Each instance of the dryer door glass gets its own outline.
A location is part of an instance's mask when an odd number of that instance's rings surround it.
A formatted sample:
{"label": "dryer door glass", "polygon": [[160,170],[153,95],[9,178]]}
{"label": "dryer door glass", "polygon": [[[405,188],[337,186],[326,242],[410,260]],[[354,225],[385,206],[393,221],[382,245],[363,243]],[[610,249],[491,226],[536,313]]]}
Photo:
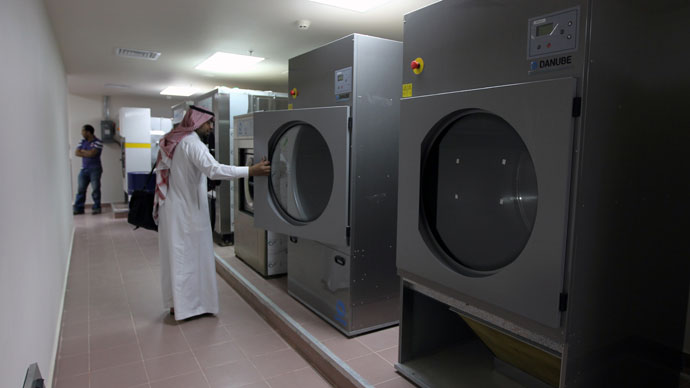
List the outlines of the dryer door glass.
{"label": "dryer door glass", "polygon": [[537,208],[537,185],[535,169],[530,154],[518,133],[503,119],[486,111],[459,111],[448,116],[430,133],[425,142],[428,146],[422,172],[421,200],[428,228],[439,246],[451,260],[462,267],[481,272],[495,271],[509,264],[519,256],[527,242],[533,229]]}
{"label": "dryer door glass", "polygon": [[317,129],[305,122],[295,122],[284,129],[281,136],[273,144],[271,163],[272,168],[270,184],[271,195],[285,217],[294,223],[306,223],[317,219],[325,210],[330,198],[333,187],[333,162],[328,145]]}
{"label": "dryer door glass", "polygon": [[[240,210],[253,214],[254,210],[254,176],[249,176],[248,178],[239,178]],[[240,162],[242,166],[252,166],[254,163],[253,150],[240,148],[239,150],[240,154]]]}

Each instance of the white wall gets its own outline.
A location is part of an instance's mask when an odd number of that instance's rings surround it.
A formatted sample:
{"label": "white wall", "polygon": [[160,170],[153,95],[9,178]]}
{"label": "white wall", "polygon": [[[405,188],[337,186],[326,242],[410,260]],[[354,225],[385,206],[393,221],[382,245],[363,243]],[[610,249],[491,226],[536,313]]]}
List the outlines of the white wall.
{"label": "white wall", "polygon": [[[96,135],[100,138],[100,122],[103,116],[103,103],[102,96],[82,96],[69,94],[69,123],[72,182],[72,203],[77,191],[77,179],[81,166],[81,158],[74,156],[74,151],[81,139],[81,127],[86,124],[92,125],[96,130]],[[103,167],[103,174],[101,180],[101,200],[102,204],[124,202],[124,193],[121,163],[121,152],[120,145],[116,143],[104,143],[104,149],[101,156],[101,160]],[[119,108],[124,107],[137,107],[150,108],[152,117],[172,117],[171,105],[175,105],[177,101],[160,98],[154,98],[123,96],[111,96],[110,103],[110,118],[117,123]],[[86,204],[92,204],[90,185],[88,186]]]}
{"label": "white wall", "polygon": [[0,114],[4,139],[0,144],[0,167],[3,184],[0,194],[1,230],[0,239],[0,387],[21,387],[28,365],[37,362],[44,378],[51,381],[64,285],[73,228],[71,200],[68,133],[67,128],[67,92],[65,71],[42,0],[2,0],[0,7],[0,51],[2,55],[2,69],[0,73]]}

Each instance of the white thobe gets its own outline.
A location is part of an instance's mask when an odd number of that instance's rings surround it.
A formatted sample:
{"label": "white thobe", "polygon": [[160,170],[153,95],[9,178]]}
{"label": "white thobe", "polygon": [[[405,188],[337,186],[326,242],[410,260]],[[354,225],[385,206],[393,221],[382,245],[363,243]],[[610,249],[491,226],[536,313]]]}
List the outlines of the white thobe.
{"label": "white thobe", "polygon": [[219,310],[213,246],[208,204],[206,177],[215,180],[248,177],[248,167],[237,167],[220,164],[212,157],[206,145],[202,142],[197,133],[193,132],[181,140],[175,150],[171,164],[166,198],[159,208],[159,249],[161,261],[161,270],[162,290],[165,308],[175,307],[175,320],[180,320],[206,313],[216,314]]}

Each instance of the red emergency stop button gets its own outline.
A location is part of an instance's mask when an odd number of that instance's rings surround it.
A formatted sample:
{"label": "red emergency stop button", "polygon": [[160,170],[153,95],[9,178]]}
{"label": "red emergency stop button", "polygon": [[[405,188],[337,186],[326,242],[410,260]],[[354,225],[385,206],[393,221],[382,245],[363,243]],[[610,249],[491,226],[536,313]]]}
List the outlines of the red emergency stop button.
{"label": "red emergency stop button", "polygon": [[419,74],[423,71],[424,66],[424,62],[422,58],[420,57],[415,58],[410,64],[410,66],[413,72],[418,75]]}
{"label": "red emergency stop button", "polygon": [[297,97],[298,93],[297,89],[295,88],[294,88],[290,91],[290,95],[294,98],[293,99]]}

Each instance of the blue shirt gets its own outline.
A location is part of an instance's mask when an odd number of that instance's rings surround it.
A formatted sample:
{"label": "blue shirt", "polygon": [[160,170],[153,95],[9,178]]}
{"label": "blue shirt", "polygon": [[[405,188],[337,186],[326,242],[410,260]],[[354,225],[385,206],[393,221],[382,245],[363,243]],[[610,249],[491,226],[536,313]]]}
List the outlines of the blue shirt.
{"label": "blue shirt", "polygon": [[82,168],[88,168],[97,167],[102,168],[100,158],[103,146],[101,140],[95,137],[92,141],[87,141],[86,139],[82,139],[77,149],[88,151],[94,149],[98,150],[97,151],[96,155],[92,157],[82,157]]}

